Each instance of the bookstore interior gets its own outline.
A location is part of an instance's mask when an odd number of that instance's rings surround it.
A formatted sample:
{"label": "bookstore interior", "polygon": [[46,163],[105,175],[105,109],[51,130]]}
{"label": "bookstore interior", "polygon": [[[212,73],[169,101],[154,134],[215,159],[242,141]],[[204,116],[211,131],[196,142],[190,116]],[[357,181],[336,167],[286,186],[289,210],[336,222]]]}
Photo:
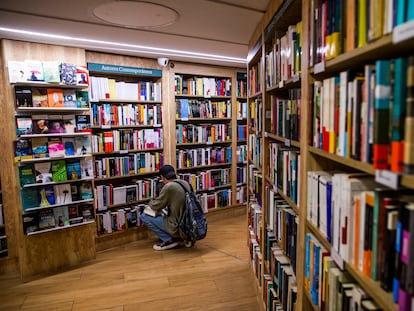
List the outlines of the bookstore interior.
{"label": "bookstore interior", "polygon": [[[196,62],[174,61],[162,57],[147,58],[113,54],[70,46],[1,39],[0,122],[2,128],[0,162],[0,274],[17,273],[24,279],[36,275],[48,274],[95,259],[97,252],[149,237],[140,217],[141,208],[155,196],[159,169],[164,164],[173,164],[179,177],[192,185],[206,215],[219,214],[230,217],[235,210],[246,216],[246,244],[252,278],[261,310],[414,310],[414,0],[345,1],[333,0],[273,0],[249,41],[245,67],[202,64]],[[47,255],[38,256],[46,246]],[[70,245],[63,250],[57,245]]]}

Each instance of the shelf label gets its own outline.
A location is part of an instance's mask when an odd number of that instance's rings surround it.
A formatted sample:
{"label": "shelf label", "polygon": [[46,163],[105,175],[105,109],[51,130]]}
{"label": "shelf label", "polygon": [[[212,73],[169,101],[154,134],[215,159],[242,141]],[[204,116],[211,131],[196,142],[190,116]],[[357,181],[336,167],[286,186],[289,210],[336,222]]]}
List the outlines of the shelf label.
{"label": "shelf label", "polygon": [[392,38],[392,40],[394,44],[398,43],[414,38],[414,20],[412,20],[397,26],[393,29]]}
{"label": "shelf label", "polygon": [[264,132],[264,136],[266,139],[269,135],[268,132]]}
{"label": "shelf label", "polygon": [[119,153],[122,154],[127,154],[128,152],[127,148],[126,150],[120,150]]}
{"label": "shelf label", "polygon": [[154,124],[153,127],[155,128],[159,128],[163,126],[160,124]]}
{"label": "shelf label", "polygon": [[181,121],[188,121],[190,120],[186,117],[187,118],[181,118]]}
{"label": "shelf label", "polygon": [[298,82],[300,79],[300,75],[299,74],[295,74],[295,76],[294,74],[292,78],[293,82]]}
{"label": "shelf label", "polygon": [[104,129],[111,129],[111,125],[102,125],[101,128]]}
{"label": "shelf label", "polygon": [[284,86],[284,81],[282,80],[280,81],[279,82],[278,87],[281,88],[285,87]]}
{"label": "shelf label", "polygon": [[206,144],[209,145],[213,145],[213,142],[209,141],[207,141]]}
{"label": "shelf label", "polygon": [[291,142],[290,139],[285,139],[285,146],[290,147],[291,146]]}
{"label": "shelf label", "polygon": [[148,76],[155,77],[162,77],[162,70],[145,68],[134,67],[126,66],[122,66],[110,64],[92,63],[88,63],[87,66],[89,71],[99,72],[104,73],[112,73],[128,75]]}
{"label": "shelf label", "polygon": [[375,181],[381,184],[396,190],[399,188],[399,179],[400,175],[398,173],[392,172],[388,170],[376,170],[375,175]]}
{"label": "shelf label", "polygon": [[321,73],[325,71],[325,62],[323,61],[319,63],[314,66],[314,73],[316,74]]}

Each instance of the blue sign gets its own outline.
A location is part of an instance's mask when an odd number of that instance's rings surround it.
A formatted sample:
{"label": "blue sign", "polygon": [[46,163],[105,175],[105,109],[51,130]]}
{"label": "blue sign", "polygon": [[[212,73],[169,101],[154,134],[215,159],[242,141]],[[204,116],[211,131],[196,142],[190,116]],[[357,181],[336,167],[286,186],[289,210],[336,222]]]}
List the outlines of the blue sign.
{"label": "blue sign", "polygon": [[92,63],[88,63],[88,70],[91,72],[107,73],[127,75],[145,76],[150,77],[162,77],[162,70],[134,67],[114,65],[108,64]]}

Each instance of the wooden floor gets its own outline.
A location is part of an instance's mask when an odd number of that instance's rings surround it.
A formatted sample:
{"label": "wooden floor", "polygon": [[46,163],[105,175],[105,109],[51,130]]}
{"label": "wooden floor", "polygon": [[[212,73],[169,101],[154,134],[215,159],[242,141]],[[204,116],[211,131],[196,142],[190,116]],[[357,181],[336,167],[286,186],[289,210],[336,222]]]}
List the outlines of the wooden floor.
{"label": "wooden floor", "polygon": [[192,249],[180,248],[159,252],[152,250],[152,244],[157,241],[153,239],[134,242],[125,246],[98,253],[96,261],[62,273],[25,283],[16,278],[0,277],[0,310],[11,311],[15,310],[36,311],[60,310],[83,311],[105,310],[118,311],[234,311],[254,311],[259,310],[251,272],[249,267],[248,252],[246,241],[246,221],[244,215],[209,220],[209,235]]}

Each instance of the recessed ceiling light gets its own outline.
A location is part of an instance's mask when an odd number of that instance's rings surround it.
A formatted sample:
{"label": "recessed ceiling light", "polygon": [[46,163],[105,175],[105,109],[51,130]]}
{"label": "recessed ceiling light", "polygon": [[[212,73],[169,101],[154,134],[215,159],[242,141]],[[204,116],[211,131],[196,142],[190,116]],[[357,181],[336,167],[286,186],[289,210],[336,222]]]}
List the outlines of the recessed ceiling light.
{"label": "recessed ceiling light", "polygon": [[109,23],[125,27],[134,28],[156,28],[170,25],[177,21],[180,15],[174,10],[168,7],[150,2],[132,1],[113,1],[115,2],[105,3],[98,6],[93,10],[93,13],[96,17]]}

